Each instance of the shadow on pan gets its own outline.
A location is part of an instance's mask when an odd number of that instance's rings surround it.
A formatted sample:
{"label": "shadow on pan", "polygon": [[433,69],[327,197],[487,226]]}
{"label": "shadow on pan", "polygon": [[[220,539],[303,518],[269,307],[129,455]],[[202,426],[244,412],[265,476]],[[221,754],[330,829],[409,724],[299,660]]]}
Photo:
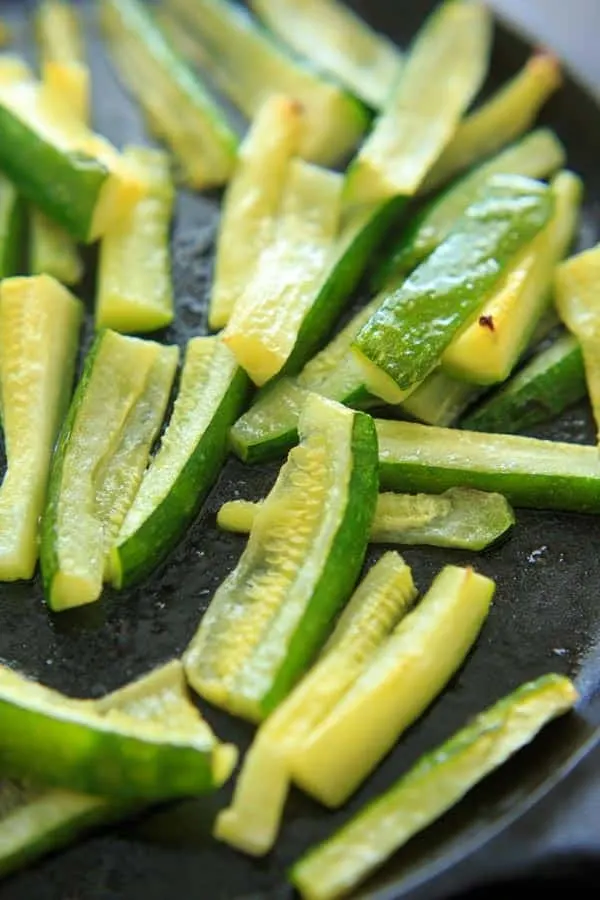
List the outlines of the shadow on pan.
{"label": "shadow on pan", "polygon": [[[226,802],[227,791],[205,802],[193,801],[157,812],[114,831],[101,833],[0,884],[0,900],[155,900],[192,893],[199,900],[277,900],[291,897],[284,871],[309,846],[325,837],[360,805],[387,787],[423,752],[447,737],[470,717],[525,680],[553,670],[576,676],[585,699],[578,714],[551,725],[537,742],[469,795],[454,811],[414,841],[359,895],[365,898],[446,898],[481,878],[520,875],[529,863],[562,858],[553,841],[549,847],[538,841],[534,850],[509,828],[502,839],[502,851],[483,864],[473,851],[507,826],[559,782],[594,743],[594,729],[600,722],[600,704],[593,699],[599,680],[600,615],[596,587],[600,582],[600,554],[589,551],[600,544],[600,521],[589,517],[528,511],[520,513],[511,539],[481,555],[422,548],[405,550],[421,591],[445,562],[470,563],[498,581],[495,605],[473,654],[445,692],[410,731],[343,811],[328,813],[297,792],[291,795],[281,839],[268,859],[253,862],[208,839],[215,810]],[[190,532],[165,565],[147,583],[119,595],[109,590],[94,609],[50,616],[45,609],[39,583],[0,586],[0,657],[53,687],[74,695],[96,697],[182,652],[217,585],[236,562],[243,545],[241,537],[217,531],[214,514],[222,502],[236,496],[262,497],[276,476],[274,466],[248,469],[232,458]],[[219,198],[181,193],[173,237],[174,276],[178,303],[177,323],[163,337],[180,343],[206,330],[206,299],[211,276],[213,241]],[[570,80],[545,111],[543,121],[555,129],[568,148],[569,165],[584,177],[587,191],[579,246],[589,246],[600,238],[600,115],[593,102]],[[119,87],[90,23],[88,35],[93,75],[95,127],[117,143],[147,141],[138,112]],[[374,24],[405,45],[433,4],[429,1],[403,4],[402,12],[385,0],[353,4]],[[511,76],[531,51],[520,39],[498,28],[489,88]],[[582,404],[536,434],[561,440],[593,443],[594,432],[588,407]],[[209,708],[206,714],[223,738],[248,745],[251,728]],[[27,2],[0,2],[28,55]],[[557,788],[542,803],[546,818],[557,817],[562,799]],[[90,310],[93,302],[93,270],[80,290]],[[568,839],[561,849],[579,861]],[[369,558],[368,565],[386,548],[378,548]],[[85,347],[93,327],[88,317]]]}

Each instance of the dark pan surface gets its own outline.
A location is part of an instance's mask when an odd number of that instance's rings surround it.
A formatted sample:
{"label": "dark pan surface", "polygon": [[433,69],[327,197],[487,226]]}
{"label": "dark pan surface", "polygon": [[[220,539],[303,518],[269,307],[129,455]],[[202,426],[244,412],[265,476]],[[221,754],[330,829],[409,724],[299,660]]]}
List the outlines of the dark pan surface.
{"label": "dark pan surface", "polygon": [[[114,831],[99,834],[0,884],[0,900],[154,900],[192,895],[200,900],[253,900],[291,897],[283,872],[306,848],[326,835],[367,799],[384,789],[422,753],[448,736],[468,718],[525,680],[552,670],[575,676],[585,699],[578,714],[550,726],[537,742],[477,789],[459,807],[410,845],[362,896],[400,897],[463,857],[521,813],[554,784],[586,749],[600,720],[600,703],[593,699],[599,682],[600,611],[597,590],[600,580],[600,519],[551,513],[521,512],[513,535],[504,544],[478,556],[431,549],[407,549],[405,554],[422,591],[445,562],[470,563],[498,581],[496,603],[473,654],[450,686],[365,785],[346,809],[330,814],[297,793],[292,796],[277,849],[266,861],[251,861],[209,839],[211,817],[225,795],[163,810]],[[0,658],[47,684],[75,696],[98,697],[183,651],[215,589],[240,555],[243,539],[217,531],[214,513],[225,499],[263,496],[274,478],[276,467],[247,468],[231,458],[193,528],[171,558],[146,584],[120,595],[108,590],[95,607],[52,617],[45,608],[39,583],[0,586]],[[206,330],[205,304],[210,280],[218,197],[180,195],[173,239],[174,272],[178,301],[178,323],[164,337],[181,342]],[[544,113],[544,121],[554,127],[568,148],[570,166],[586,179],[586,200],[579,246],[588,247],[600,238],[600,118],[594,104],[570,81]],[[145,139],[140,117],[118,84],[90,25],[89,44],[94,83],[95,127],[118,144]],[[353,4],[372,22],[405,45],[433,4],[429,2],[394,4],[380,0]],[[510,77],[529,51],[519,39],[498,28],[491,85]],[[557,439],[593,443],[594,434],[589,411],[584,404],[537,434]],[[247,745],[252,729],[213,710],[205,710],[221,737]],[[15,0],[0,6],[17,28],[18,40],[27,39],[24,14],[29,5]],[[81,292],[91,309],[93,278],[90,274]],[[369,563],[381,553],[371,552]]]}

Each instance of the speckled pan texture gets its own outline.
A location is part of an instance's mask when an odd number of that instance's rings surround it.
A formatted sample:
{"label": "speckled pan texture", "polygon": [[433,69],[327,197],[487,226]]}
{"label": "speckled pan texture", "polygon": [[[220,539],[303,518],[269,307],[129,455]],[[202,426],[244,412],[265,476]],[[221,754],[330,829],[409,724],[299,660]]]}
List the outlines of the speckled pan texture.
{"label": "speckled pan texture", "polygon": [[[178,897],[199,900],[271,900],[293,896],[285,881],[285,869],[309,846],[324,837],[368,799],[383,790],[423,752],[451,734],[471,716],[524,681],[551,670],[575,676],[585,699],[579,713],[549,727],[535,744],[473,792],[456,810],[411,844],[361,897],[434,896],[416,888],[522,813],[532,800],[556,782],[585,748],[600,717],[600,703],[592,698],[600,682],[600,518],[523,510],[509,540],[481,555],[424,548],[408,548],[405,554],[422,591],[445,562],[470,563],[497,581],[497,597],[480,639],[460,674],[344,809],[332,815],[296,792],[289,801],[283,830],[274,852],[264,861],[251,861],[210,839],[210,822],[216,808],[225,804],[227,791],[209,800],[189,802],[93,837],[0,884],[0,900],[159,900]],[[214,516],[221,502],[237,497],[252,499],[263,496],[275,477],[276,467],[249,468],[230,458],[220,480],[183,542],[148,582],[120,594],[107,589],[100,602],[87,609],[51,616],[44,605],[40,582],[0,586],[0,658],[49,685],[76,696],[97,697],[182,652],[218,584],[233,567],[243,547],[243,538],[218,531]],[[173,253],[177,308],[177,323],[162,335],[166,341],[181,341],[206,332],[206,304],[211,276],[219,197],[180,193],[173,235]],[[542,119],[556,130],[568,149],[569,166],[585,178],[586,194],[579,246],[589,246],[600,238],[600,115],[590,99],[570,80],[547,108]],[[147,139],[138,112],[119,86],[92,25],[91,4],[81,3],[89,13],[88,36],[93,74],[95,127],[119,145]],[[429,2],[395,3],[384,0],[353,3],[371,22],[405,45],[433,4]],[[589,409],[584,404],[535,434],[560,440],[593,443],[594,435]],[[498,28],[490,86],[511,76],[530,51],[519,39]],[[250,727],[207,709],[206,713],[221,737],[248,745]],[[31,53],[25,21],[28,2],[0,2],[0,12],[15,24],[17,37]],[[81,294],[91,310],[94,279],[92,252]],[[378,546],[370,552],[369,564],[386,549]]]}

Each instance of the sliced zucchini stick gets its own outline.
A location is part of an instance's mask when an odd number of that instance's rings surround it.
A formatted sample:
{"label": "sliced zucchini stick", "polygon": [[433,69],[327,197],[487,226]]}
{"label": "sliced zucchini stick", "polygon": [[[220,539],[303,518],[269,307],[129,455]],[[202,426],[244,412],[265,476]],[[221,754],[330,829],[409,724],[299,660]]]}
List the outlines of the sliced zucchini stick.
{"label": "sliced zucchini stick", "polygon": [[571,405],[584,398],[587,394],[584,364],[580,346],[572,335],[563,335],[548,348],[537,355],[503,387],[461,420],[461,427],[469,430],[506,433],[516,433],[556,417]]}
{"label": "sliced zucchini stick", "polygon": [[107,330],[99,335],[87,356],[84,370],[62,429],[52,468],[48,501],[42,523],[41,565],[47,602],[55,612],[97,600],[101,592],[107,551],[117,534],[141,481],[151,447],[163,420],[177,363],[178,349],[122,336]]}
{"label": "sliced zucchini stick", "polygon": [[150,10],[140,0],[100,0],[100,22],[112,56],[121,77],[144,111],[151,130],[170,147],[179,165],[184,183],[198,189],[224,184],[229,179],[235,164],[238,140],[222,112],[199,79],[165,39]]}
{"label": "sliced zucchini stick", "polygon": [[25,228],[26,220],[24,203],[11,181],[0,175],[0,280],[19,274],[22,250],[25,237]]}
{"label": "sliced zucchini stick", "polygon": [[281,372],[292,356],[315,307],[319,305],[320,291],[333,255],[339,228],[343,178],[338,174],[312,165],[301,160],[294,160],[290,165],[282,200],[281,211],[274,224],[273,239],[263,250],[249,284],[237,302],[222,337],[256,385],[262,385]]}
{"label": "sliced zucchini stick", "polygon": [[306,740],[367,667],[396,625],[410,609],[416,597],[416,591],[409,568],[397,553],[387,553],[372,568],[358,587],[343,613],[320,659],[286,699],[260,728],[245,759],[243,768],[237,782],[232,805],[218,816],[214,833],[217,837],[252,855],[262,855],[270,850],[276,839],[291,778],[288,759]]}
{"label": "sliced zucchini stick", "polygon": [[123,522],[111,550],[111,579],[114,586],[120,588],[139,580],[155,568],[165,557],[187,528],[216,479],[226,455],[228,432],[244,401],[248,382],[229,350],[216,338],[192,338],[187,347],[181,381],[172,416],[157,452],[145,474],[137,494]]}
{"label": "sliced zucchini stick", "polygon": [[448,1],[441,5],[430,17],[420,31],[407,56],[398,82],[385,107],[348,170],[346,196],[348,204],[372,203],[398,195],[409,197],[416,193],[427,173],[454,133],[460,119],[481,86],[488,68],[491,36],[491,19],[489,11],[479,2]]}
{"label": "sliced zucchini stick", "polygon": [[[494,542],[515,524],[514,514],[506,499],[499,494],[487,493],[467,488],[453,488],[440,495],[424,494],[416,495],[385,493],[379,495],[370,535],[371,543],[387,543],[403,545],[429,545],[481,551]],[[249,533],[260,508],[260,502],[237,500],[225,503],[220,509],[217,516],[217,524],[225,530],[241,533]]]}
{"label": "sliced zucchini stick", "polygon": [[429,591],[413,612],[406,616],[341,699],[293,754],[290,764],[294,780],[302,788],[327,806],[338,807],[346,801],[397,741],[399,737],[423,712],[441,691],[460,666],[477,638],[489,611],[495,587],[494,582],[470,570],[447,565],[435,579]]}
{"label": "sliced zucchini stick", "polygon": [[219,86],[244,113],[250,119],[254,118],[268,96],[273,93],[281,93],[299,101],[305,111],[306,123],[300,146],[300,154],[309,161],[324,165],[333,165],[344,159],[356,145],[368,124],[368,114],[362,105],[338,86],[287,52],[273,41],[243,8],[226,0],[166,0],[165,8],[177,15],[167,18],[167,34],[178,43],[177,36],[183,30],[185,46],[190,46],[189,35],[193,37],[192,47],[199,45],[202,65]]}
{"label": "sliced zucchini stick", "polygon": [[[4,780],[0,785],[0,875],[7,875],[45,854],[69,843],[91,828],[126,816],[140,810],[140,801],[91,796],[66,790],[32,787],[28,783]],[[232,746],[220,744],[190,701],[181,662],[173,661],[94,703],[93,708],[108,719],[112,713],[123,713],[135,719],[152,724],[164,732],[184,726],[200,743],[212,748],[213,768],[216,782],[224,781],[233,767],[236,751]]]}
{"label": "sliced zucchini stick", "polygon": [[225,193],[216,248],[215,273],[209,308],[209,326],[216,331],[226,325],[237,301],[253,276],[255,267],[262,251],[272,239],[275,217],[280,205],[291,158],[297,153],[303,125],[302,107],[294,100],[281,95],[271,95],[260,109],[239,151],[237,164]]}
{"label": "sliced zucchini stick", "polygon": [[574,334],[582,350],[587,387],[600,436],[600,250],[600,244],[594,248],[577,255],[566,261],[558,268],[555,285],[556,303],[559,314],[566,327]]}
{"label": "sliced zucchini stick", "polygon": [[43,78],[52,88],[60,92],[81,121],[88,122],[90,118],[90,74],[85,59],[84,43],[79,13],[73,4],[64,0],[43,0],[36,9],[35,26],[36,36],[40,53]]}
{"label": "sliced zucchini stick", "polygon": [[0,490],[0,580],[29,579],[33,577],[38,555],[38,523],[44,507],[52,453],[57,432],[70,399],[83,307],[76,298],[47,275],[28,278],[5,279],[0,286],[0,392],[7,461],[7,471]]}
{"label": "sliced zucchini stick", "polygon": [[0,75],[0,130],[3,136],[0,145],[0,166],[24,197],[65,228],[73,238],[88,243],[102,236],[115,219],[126,212],[138,197],[143,187],[140,177],[105,138],[93,133],[75,114],[66,101],[46,84],[37,81],[25,71],[18,75],[18,68],[8,66]]}
{"label": "sliced zucchini stick", "polygon": [[[464,413],[490,390],[485,387],[456,378],[440,367],[431,373],[425,380],[400,406],[400,411],[423,423],[443,427],[455,425]],[[536,326],[528,346],[519,361],[523,362],[560,323],[552,305],[543,313]]]}
{"label": "sliced zucchini stick", "polygon": [[[84,42],[78,13],[73,5],[62,0],[44,0],[37,8],[35,21],[37,41],[39,48],[43,82],[48,89],[67,103],[74,115],[84,124],[90,121],[90,74],[85,62]],[[74,240],[61,226],[32,206],[30,213],[29,271],[33,274],[47,274],[67,285],[73,285],[79,282],[83,273],[83,264]]]}
{"label": "sliced zucchini stick", "polygon": [[461,486],[500,493],[516,507],[527,507],[596,513],[600,511],[600,461],[595,447],[541,440],[520,436],[488,434],[439,428],[404,422],[376,420],[379,443],[381,489],[397,492],[421,492],[440,493],[452,487]]}
{"label": "sliced zucchini stick", "polygon": [[174,319],[174,301],[171,277],[170,246],[170,228],[174,202],[174,188],[171,174],[169,157],[161,151],[144,147],[127,147],[123,155],[143,172],[147,189],[127,215],[121,218],[104,237],[100,247],[95,319],[96,328],[109,328],[123,332],[151,332],[168,325]]}
{"label": "sliced zucchini stick", "polygon": [[549,98],[562,85],[562,75],[558,59],[549,53],[535,54],[527,63],[522,70],[460,124],[452,140],[428,176],[423,186],[423,192],[431,191],[485,157],[494,153],[526,132],[534,122],[540,110]]}
{"label": "sliced zucchini stick", "polygon": [[353,347],[364,370],[365,381],[374,394],[391,403],[400,403],[435,368],[448,345],[472,320],[490,296],[518,252],[530,243],[546,224],[553,212],[554,198],[548,186],[534,180],[517,176],[496,175],[492,177],[475,202],[469,206],[448,237],[407,280],[383,293],[381,305],[359,332]]}
{"label": "sliced zucchini stick", "polygon": [[[73,791],[107,797],[101,804],[106,813],[115,802],[145,801],[207,793],[220,786],[229,777],[237,756],[234,746],[220,744],[185,695],[179,667],[167,667],[99,702],[72,699],[0,665],[0,755],[5,775],[23,778],[52,787],[64,788],[73,802]],[[78,816],[91,800],[78,795]],[[41,740],[48,753],[38,752]],[[48,791],[40,791],[42,797],[48,802]]]}
{"label": "sliced zucchini stick", "polygon": [[296,52],[308,59],[324,72],[328,73],[369,106],[380,109],[384,106],[400,75],[403,59],[399,48],[386,37],[376,32],[339,0],[250,0],[252,9],[276,35]]}
{"label": "sliced zucchini stick", "polygon": [[579,177],[565,170],[553,180],[551,187],[554,198],[554,212],[547,225],[522,252],[506,274],[505,279],[481,310],[480,317],[453,341],[442,356],[442,366],[453,375],[480,384],[492,384],[506,380],[526,346],[543,310],[550,304],[556,266],[568,251],[577,228],[583,191],[583,185]]}
{"label": "sliced zucchini stick", "polygon": [[360,811],[332,837],[303,857],[291,870],[291,880],[305,900],[334,900],[345,896],[414,835],[438,818],[462,798],[470,789],[522,747],[529,743],[547,722],[571,709],[578,700],[576,688],[567,678],[557,675],[546,675],[521,687],[478,716],[440,747],[424,756],[385,793]]}
{"label": "sliced zucchini stick", "polygon": [[193,688],[205,699],[233,713],[259,722],[284,699],[323,643],[335,615],[352,590],[363,561],[377,497],[377,452],[372,419],[311,393],[304,408],[301,423],[302,442],[290,454],[257,517],[246,548],[236,568],[217,591],[184,657],[187,676]]}
{"label": "sliced zucchini stick", "polygon": [[486,185],[490,177],[497,174],[520,175],[535,178],[544,178],[557,170],[564,164],[566,156],[564,148],[554,133],[547,129],[540,129],[533,132],[480,166],[463,178],[428,205],[424,211],[410,224],[389,256],[377,270],[373,280],[374,287],[378,290],[383,288],[391,279],[408,274],[437,248],[449,235],[457,221]]}

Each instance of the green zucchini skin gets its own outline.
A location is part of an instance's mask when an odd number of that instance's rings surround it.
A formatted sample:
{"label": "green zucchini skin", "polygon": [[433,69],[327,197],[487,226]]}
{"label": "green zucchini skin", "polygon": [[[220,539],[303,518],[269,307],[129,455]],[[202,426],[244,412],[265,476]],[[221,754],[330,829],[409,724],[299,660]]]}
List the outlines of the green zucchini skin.
{"label": "green zucchini skin", "polygon": [[297,374],[305,363],[323,346],[341,313],[345,303],[358,284],[373,254],[394,222],[405,208],[407,200],[403,197],[395,197],[390,200],[368,207],[349,222],[345,234],[342,227],[339,252],[298,333],[294,348],[278,377]]}
{"label": "green zucchini skin", "polygon": [[467,430],[513,434],[553,419],[570,406],[587,396],[587,387],[582,353],[576,338],[570,335],[564,335],[548,348],[536,356],[519,372],[499,390],[483,402],[473,411],[461,420],[460,425]]}
{"label": "green zucchini skin", "polygon": [[468,487],[502,494],[513,506],[592,513],[600,513],[600,460],[595,447],[540,440],[522,436],[491,434],[433,427],[404,422],[376,421],[379,441],[380,490],[414,493],[441,493],[453,487]]}
{"label": "green zucchini skin", "polygon": [[27,214],[25,202],[10,181],[0,178],[0,279],[10,277],[19,273],[22,261],[22,252],[25,240]]}
{"label": "green zucchini skin", "polygon": [[317,586],[288,647],[288,652],[268,694],[262,700],[261,709],[265,718],[286,697],[302,673],[310,664],[330,629],[341,602],[350,596],[360,572],[366,552],[368,536],[376,505],[378,486],[377,466],[369,464],[378,445],[373,419],[365,413],[356,412],[354,418],[352,437],[354,456],[362,461],[360,465],[354,463],[348,487],[348,501],[343,519]]}
{"label": "green zucchini skin", "polygon": [[347,895],[397,849],[459,801],[471,788],[523,746],[530,742],[546,723],[571,709],[579,697],[571,681],[563,676],[549,674],[525,684],[478,715],[440,746],[426,754],[387,791],[363,808],[329,839],[303,856],[290,871],[290,879],[306,900],[336,900]]}
{"label": "green zucchini skin", "polygon": [[242,410],[249,388],[249,381],[242,369],[238,368],[213,415],[209,424],[165,498],[132,536],[116,546],[115,552],[118,557],[118,574],[112,578],[116,588],[125,588],[142,580],[164,561],[189,526],[216,480],[227,454],[229,429]]}
{"label": "green zucchini skin", "polygon": [[557,170],[564,162],[566,156],[565,151],[557,137],[549,129],[539,129],[456,181],[438,197],[428,203],[408,226],[386,260],[379,266],[372,279],[373,288],[378,291],[393,279],[410,273],[446,239],[458,219],[475,199],[490,177],[497,174],[518,175],[534,178],[543,178]]}
{"label": "green zucchini skin", "polygon": [[0,102],[0,166],[22,195],[59,223],[77,240],[88,243],[96,205],[105,182],[110,176],[108,169],[98,160],[83,153],[61,152],[42,139]]}
{"label": "green zucchini skin", "polygon": [[359,333],[353,345],[356,352],[395,384],[400,391],[409,391],[426,377],[435,366],[443,351],[483,304],[501,278],[515,254],[538,234],[553,213],[553,198],[547,185],[520,176],[493,176],[478,200],[469,207],[449,236],[403,284],[392,290]]}

